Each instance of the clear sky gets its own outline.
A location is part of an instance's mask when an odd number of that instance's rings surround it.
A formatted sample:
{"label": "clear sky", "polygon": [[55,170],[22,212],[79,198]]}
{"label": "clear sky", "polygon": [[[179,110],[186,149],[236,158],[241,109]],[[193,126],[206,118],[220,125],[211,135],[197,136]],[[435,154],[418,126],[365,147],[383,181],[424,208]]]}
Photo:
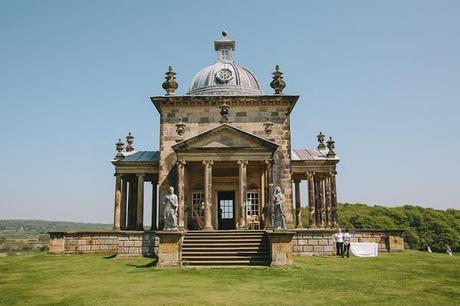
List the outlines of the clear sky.
{"label": "clear sky", "polygon": [[112,222],[114,178],[110,159],[115,155],[115,141],[133,131],[137,150],[157,150],[159,145],[159,117],[148,97],[165,94],[160,85],[170,63],[178,74],[179,94],[184,94],[194,74],[215,60],[213,42],[225,28],[237,42],[236,61],[251,70],[258,78],[266,94],[272,93],[269,83],[274,66],[278,63],[285,74],[286,93],[301,96],[292,116],[292,140],[294,148],[315,147],[318,131],[334,136],[337,152],[342,159],[338,167],[338,201],[386,205],[414,204],[429,207],[459,209],[460,167],[456,158],[460,150],[460,1],[121,1],[40,1],[0,0],[0,128],[1,132],[0,197],[0,218],[25,218],[98,222]]}

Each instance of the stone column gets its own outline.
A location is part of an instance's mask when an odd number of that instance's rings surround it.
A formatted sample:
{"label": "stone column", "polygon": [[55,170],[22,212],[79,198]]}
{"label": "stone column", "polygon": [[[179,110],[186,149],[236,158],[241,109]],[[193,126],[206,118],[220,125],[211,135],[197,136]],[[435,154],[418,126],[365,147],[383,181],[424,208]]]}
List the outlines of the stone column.
{"label": "stone column", "polygon": [[337,201],[336,182],[336,176],[337,172],[333,170],[330,174],[331,202],[331,224],[334,228],[338,226],[337,213]]}
{"label": "stone column", "polygon": [[327,227],[330,227],[331,225],[331,200],[330,181],[330,176],[326,176],[324,183],[325,183],[325,223]]}
{"label": "stone column", "polygon": [[314,180],[314,185],[315,205],[315,212],[316,226],[319,227],[321,226],[321,215],[320,196],[319,181],[317,176],[315,173]]}
{"label": "stone column", "polygon": [[265,191],[266,187],[265,186],[265,168],[262,168],[261,172],[260,183],[260,208],[259,215],[260,217],[262,212],[263,212],[266,205],[265,200],[266,202]]}
{"label": "stone column", "polygon": [[273,180],[273,160],[267,160],[265,161],[266,167],[266,174],[267,182],[268,186],[266,195],[267,195],[266,205],[264,213],[264,228],[269,228],[273,227],[274,222],[273,221],[273,200],[272,198],[274,185]]}
{"label": "stone column", "polygon": [[157,202],[157,183],[156,181],[152,181],[152,212],[151,229],[149,230],[157,230],[157,211],[158,207]]}
{"label": "stone column", "polygon": [[122,186],[121,205],[121,222],[120,226],[122,230],[126,229],[127,225],[127,219],[126,221],[127,215],[127,194],[128,182],[126,178],[123,178],[122,181]]}
{"label": "stone column", "polygon": [[321,221],[321,227],[325,228],[325,223],[326,219],[325,212],[324,186],[324,178],[320,177],[322,178],[319,178],[319,194],[320,192],[319,199],[320,203]]}
{"label": "stone column", "polygon": [[143,215],[144,205],[144,174],[138,174],[137,177],[137,197],[136,218],[136,229],[139,230],[144,230],[143,225],[143,221],[144,213]]}
{"label": "stone column", "polygon": [[116,174],[115,194],[114,215],[114,224],[113,229],[116,230],[120,230],[121,228],[120,224],[121,216],[121,191],[122,193],[121,186],[121,176],[120,174]]}
{"label": "stone column", "polygon": [[309,217],[309,226],[312,227],[316,227],[316,223],[315,204],[314,183],[313,178],[314,177],[313,173],[308,172],[307,175],[308,185],[308,197]]}
{"label": "stone column", "polygon": [[295,197],[296,215],[296,228],[300,228],[302,227],[301,212],[301,204],[300,193],[301,195],[300,188],[300,183],[299,179],[294,181],[295,185]]}
{"label": "stone column", "polygon": [[238,228],[240,229],[246,227],[246,221],[247,215],[245,202],[246,200],[246,196],[247,174],[247,167],[248,161],[244,160],[240,160],[238,161],[239,169],[239,191],[238,195],[239,203],[239,213],[237,214],[238,222]]}
{"label": "stone column", "polygon": [[205,160],[204,162],[203,160],[204,168],[204,200],[205,204],[204,219],[204,229],[207,230],[213,230],[212,223],[212,169],[213,161],[211,160]]}
{"label": "stone column", "polygon": [[182,160],[177,162],[177,182],[178,204],[178,225],[179,229],[184,229],[185,227],[185,188],[185,166],[186,162]]}
{"label": "stone column", "polygon": [[137,199],[137,181],[135,177],[131,177],[129,181],[129,189],[128,210],[128,224],[127,229],[132,230],[134,230],[136,225],[136,219],[137,211],[136,213]]}

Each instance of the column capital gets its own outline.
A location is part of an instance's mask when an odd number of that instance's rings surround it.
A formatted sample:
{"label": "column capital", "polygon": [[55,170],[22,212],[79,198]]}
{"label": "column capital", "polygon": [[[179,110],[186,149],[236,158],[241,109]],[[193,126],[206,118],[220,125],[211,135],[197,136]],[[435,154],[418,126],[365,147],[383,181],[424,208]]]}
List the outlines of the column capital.
{"label": "column capital", "polygon": [[241,166],[246,166],[248,163],[248,161],[246,160],[238,160],[237,163]]}
{"label": "column capital", "polygon": [[307,180],[313,180],[315,173],[316,172],[306,172],[307,178]]}
{"label": "column capital", "polygon": [[203,160],[202,163],[206,166],[212,166],[214,162],[213,160]]}
{"label": "column capital", "polygon": [[178,160],[176,163],[177,166],[182,166],[182,167],[186,165],[186,161],[184,160]]}
{"label": "column capital", "polygon": [[144,177],[145,175],[145,173],[137,173],[136,176],[139,177]]}
{"label": "column capital", "polygon": [[270,166],[274,164],[274,163],[273,159],[267,159],[269,160],[265,160],[264,163],[268,166]]}

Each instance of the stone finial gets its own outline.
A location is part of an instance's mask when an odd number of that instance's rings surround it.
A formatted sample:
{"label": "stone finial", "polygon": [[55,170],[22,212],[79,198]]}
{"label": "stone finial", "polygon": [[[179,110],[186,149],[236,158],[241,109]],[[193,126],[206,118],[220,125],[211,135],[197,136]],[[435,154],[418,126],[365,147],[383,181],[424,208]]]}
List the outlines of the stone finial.
{"label": "stone finial", "polygon": [[183,136],[185,132],[185,126],[187,126],[183,123],[183,119],[182,116],[179,120],[179,122],[175,125],[176,127],[176,132],[179,136]]}
{"label": "stone finial", "polygon": [[122,159],[123,157],[124,144],[121,140],[121,138],[119,138],[117,143],[116,144],[116,149],[117,153],[116,154],[115,159]]}
{"label": "stone finial", "polygon": [[325,135],[320,132],[317,136],[317,141],[318,139],[319,144],[317,148],[319,150],[325,150],[326,148],[326,146],[324,144]]}
{"label": "stone finial", "polygon": [[228,117],[229,113],[229,110],[230,106],[226,103],[225,102],[219,106],[221,110],[220,112],[221,118],[220,123],[228,123],[229,121]]}
{"label": "stone finial", "polygon": [[264,124],[265,129],[264,129],[266,134],[269,135],[272,133],[273,127],[273,122],[269,119],[271,118],[267,117],[267,121]]}
{"label": "stone finial", "polygon": [[134,151],[133,143],[134,141],[134,135],[133,137],[130,131],[128,135],[126,138],[127,142],[126,149],[127,152],[131,152]]}
{"label": "stone finial", "polygon": [[328,158],[334,158],[336,156],[335,149],[335,141],[331,138],[333,137],[329,137],[329,140],[327,142],[327,146],[328,150],[327,155]]}
{"label": "stone finial", "polygon": [[166,73],[166,78],[165,76],[166,81],[162,84],[163,89],[165,89],[167,93],[166,92],[166,96],[175,95],[175,92],[178,87],[178,83],[176,81],[176,76],[175,78],[176,73],[173,70],[172,66],[169,66],[168,70]]}
{"label": "stone finial", "polygon": [[284,81],[282,76],[283,74],[279,69],[279,65],[276,65],[275,70],[272,74],[273,74],[273,79],[270,85],[275,91],[275,95],[276,94],[280,95],[283,94],[283,90],[286,86],[286,84]]}

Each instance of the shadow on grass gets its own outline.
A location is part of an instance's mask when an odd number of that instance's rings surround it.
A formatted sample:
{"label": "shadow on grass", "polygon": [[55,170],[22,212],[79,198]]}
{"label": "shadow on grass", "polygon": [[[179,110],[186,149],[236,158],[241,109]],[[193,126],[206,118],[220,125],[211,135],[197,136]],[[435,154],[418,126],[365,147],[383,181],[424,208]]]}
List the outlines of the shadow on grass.
{"label": "shadow on grass", "polygon": [[117,253],[119,252],[115,253],[111,255],[103,257],[103,259],[110,259],[114,258],[119,254]]}
{"label": "shadow on grass", "polygon": [[127,264],[127,266],[139,268],[145,268],[156,267],[158,264],[158,258],[157,256],[153,256],[153,261],[146,264],[141,265]]}

